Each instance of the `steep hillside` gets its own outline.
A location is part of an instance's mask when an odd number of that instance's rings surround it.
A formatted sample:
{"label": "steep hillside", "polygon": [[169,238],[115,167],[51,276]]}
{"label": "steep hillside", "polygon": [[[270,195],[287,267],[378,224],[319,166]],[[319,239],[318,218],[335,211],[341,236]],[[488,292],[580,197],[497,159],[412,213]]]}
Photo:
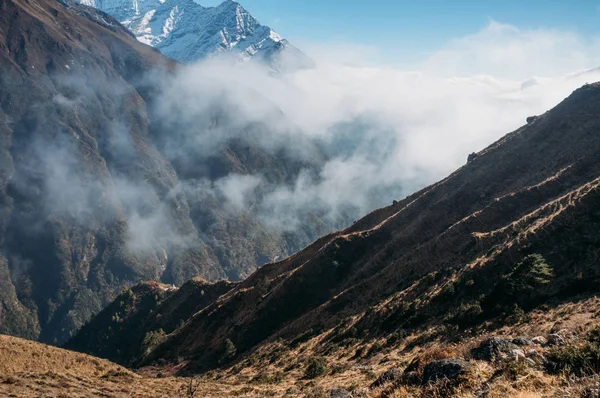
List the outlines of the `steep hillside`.
{"label": "steep hillside", "polygon": [[[362,346],[383,339],[391,340],[390,346],[407,344],[407,351],[436,339],[465,339],[532,318],[540,307],[545,314],[552,307],[589,298],[596,294],[599,276],[600,224],[600,120],[597,116],[600,105],[600,83],[581,87],[555,108],[478,153],[471,156],[468,163],[445,179],[385,208],[375,211],[345,230],[323,237],[305,249],[283,261],[266,265],[190,318],[185,324],[161,339],[161,343],[137,359],[137,366],[165,362],[185,364],[184,372],[196,372],[233,363],[238,369],[258,363],[265,367],[270,358],[277,361],[281,353],[299,346],[313,355],[329,355],[342,347]],[[76,338],[78,350],[95,346],[92,342]],[[361,358],[366,351],[357,350],[354,359]]]}
{"label": "steep hillside", "polygon": [[[268,126],[238,122],[234,124],[221,116],[223,103],[187,118],[187,125],[175,125],[159,111],[162,89],[178,71],[178,66],[152,48],[141,43],[107,13],[71,2],[11,0],[0,2],[0,292],[0,332],[55,343],[65,342],[73,332],[119,294],[122,288],[146,279],[179,285],[197,275],[210,280],[243,278],[267,261],[290,254],[332,227],[316,221],[297,234],[285,234],[266,227],[253,213],[224,211],[221,197],[206,195],[215,180],[230,175],[260,174],[271,184],[290,184],[302,169],[310,169],[324,159],[314,147],[312,160],[293,158],[278,146],[268,150],[253,144],[258,136],[268,134]],[[177,137],[195,137],[199,129],[209,134],[228,133],[208,155],[198,156],[203,145]]]}
{"label": "steep hillside", "polygon": [[[200,279],[192,279],[178,289],[154,282],[147,282],[132,287],[119,296],[68,343],[67,348],[81,348],[84,343],[91,354],[99,357],[118,360],[125,364],[129,364],[159,344],[165,336],[183,325],[188,319],[234,287],[233,283],[222,281],[214,284],[210,284]],[[112,325],[107,331],[104,325]]]}

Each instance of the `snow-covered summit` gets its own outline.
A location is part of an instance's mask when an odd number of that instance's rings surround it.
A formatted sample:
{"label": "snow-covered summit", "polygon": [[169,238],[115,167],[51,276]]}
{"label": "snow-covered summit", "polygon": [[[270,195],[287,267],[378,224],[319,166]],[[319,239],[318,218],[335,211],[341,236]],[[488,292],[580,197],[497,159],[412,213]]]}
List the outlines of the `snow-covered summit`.
{"label": "snow-covered summit", "polygon": [[278,70],[312,67],[312,60],[267,26],[263,25],[247,11],[236,0],[227,0],[215,7],[205,7],[190,0],[78,0],[83,4],[101,9],[114,17],[135,34],[138,40],[157,48],[164,54],[181,62],[187,63],[225,52],[232,52],[242,61],[257,59],[265,61]]}

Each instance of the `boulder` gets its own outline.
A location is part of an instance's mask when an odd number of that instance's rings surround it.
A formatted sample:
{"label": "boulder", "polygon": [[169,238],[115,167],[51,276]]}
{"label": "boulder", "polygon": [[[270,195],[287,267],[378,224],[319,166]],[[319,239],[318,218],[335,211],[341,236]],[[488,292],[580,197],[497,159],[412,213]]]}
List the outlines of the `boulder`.
{"label": "boulder", "polygon": [[330,398],[352,398],[352,394],[348,391],[344,389],[338,388],[334,388],[330,390],[329,395]]}
{"label": "boulder", "polygon": [[459,378],[468,374],[472,368],[472,364],[462,359],[444,359],[431,362],[424,367],[423,372],[422,383],[427,384],[441,379],[456,380]]}
{"label": "boulder", "polygon": [[565,345],[566,343],[563,337],[557,333],[554,333],[549,335],[547,340],[549,345]]}
{"label": "boulder", "polygon": [[520,336],[512,339],[512,343],[513,343],[519,346],[530,346],[535,345],[534,341],[532,339],[525,337]]}
{"label": "boulder", "polygon": [[398,381],[402,379],[403,373],[399,370],[395,368],[391,368],[380,375],[371,385],[372,388],[377,388],[389,383],[393,383]]}
{"label": "boulder", "polygon": [[494,360],[503,354],[507,354],[512,350],[519,350],[519,347],[513,343],[511,339],[506,338],[492,337],[484,340],[480,343],[478,347],[472,349],[472,354],[474,359],[490,361]]}
{"label": "boulder", "polygon": [[528,359],[532,361],[538,365],[543,365],[547,362],[544,356],[536,351],[537,350],[529,349],[531,350],[527,350],[525,354],[527,358]]}
{"label": "boulder", "polygon": [[523,350],[519,349],[512,349],[514,350],[510,350],[507,354],[509,357],[518,358],[525,358],[525,353]]}
{"label": "boulder", "polygon": [[534,344],[542,346],[547,344],[547,342],[548,342],[546,338],[542,336],[537,336],[531,339]]}
{"label": "boulder", "polygon": [[525,352],[525,356],[529,358],[538,358],[545,359],[544,356],[534,349],[530,349]]}

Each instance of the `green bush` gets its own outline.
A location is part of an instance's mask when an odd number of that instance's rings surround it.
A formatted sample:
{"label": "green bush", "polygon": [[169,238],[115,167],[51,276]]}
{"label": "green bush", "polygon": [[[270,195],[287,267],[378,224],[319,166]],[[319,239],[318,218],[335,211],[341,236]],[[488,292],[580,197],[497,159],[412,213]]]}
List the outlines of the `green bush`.
{"label": "green bush", "polygon": [[453,324],[463,327],[469,326],[477,322],[483,312],[480,303],[476,301],[472,303],[467,304],[463,304],[458,308],[457,312],[451,320]]}
{"label": "green bush", "polygon": [[527,362],[523,360],[516,360],[513,358],[506,358],[500,362],[499,366],[502,373],[509,379],[515,381],[520,377],[528,374],[529,370]]}
{"label": "green bush", "polygon": [[527,319],[527,317],[524,311],[520,308],[518,304],[514,303],[513,307],[508,311],[506,313],[505,322],[510,325],[521,323]]}
{"label": "green bush", "polygon": [[600,324],[599,324],[595,326],[588,332],[586,337],[588,341],[596,343],[600,343]]}
{"label": "green bush", "polygon": [[580,376],[598,373],[600,370],[600,345],[588,342],[580,346],[572,345],[553,347],[546,355],[550,365],[550,370],[555,372],[562,371],[566,371],[574,374]]}
{"label": "green bush", "polygon": [[325,359],[321,357],[314,357],[309,359],[308,363],[305,370],[304,377],[308,379],[313,379],[317,377],[321,376],[325,374],[327,370],[327,364]]}
{"label": "green bush", "polygon": [[159,329],[156,331],[147,332],[142,343],[142,348],[146,354],[150,352],[159,345],[166,339],[166,335],[163,329]]}
{"label": "green bush", "polygon": [[219,361],[221,364],[229,361],[234,358],[237,352],[237,349],[232,341],[229,338],[225,340],[221,353],[221,356]]}
{"label": "green bush", "polygon": [[530,296],[538,288],[550,282],[553,276],[553,270],[546,262],[543,256],[539,254],[532,254],[527,256],[516,266],[508,277],[507,292],[511,296],[524,294]]}

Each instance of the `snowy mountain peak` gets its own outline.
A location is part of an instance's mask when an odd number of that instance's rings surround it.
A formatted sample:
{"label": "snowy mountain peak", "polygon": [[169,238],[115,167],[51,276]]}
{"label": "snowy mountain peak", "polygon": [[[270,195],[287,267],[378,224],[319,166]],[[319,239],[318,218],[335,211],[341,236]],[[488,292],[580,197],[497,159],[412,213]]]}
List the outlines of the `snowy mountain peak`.
{"label": "snowy mountain peak", "polygon": [[279,71],[293,69],[312,67],[313,61],[267,26],[263,25],[235,0],[227,0],[215,7],[205,7],[196,3],[192,0],[78,0],[83,4],[101,9],[114,17],[135,34],[138,40],[157,48],[164,54],[181,62],[187,63],[213,56],[220,53],[230,52],[243,62],[254,59],[266,62]]}

